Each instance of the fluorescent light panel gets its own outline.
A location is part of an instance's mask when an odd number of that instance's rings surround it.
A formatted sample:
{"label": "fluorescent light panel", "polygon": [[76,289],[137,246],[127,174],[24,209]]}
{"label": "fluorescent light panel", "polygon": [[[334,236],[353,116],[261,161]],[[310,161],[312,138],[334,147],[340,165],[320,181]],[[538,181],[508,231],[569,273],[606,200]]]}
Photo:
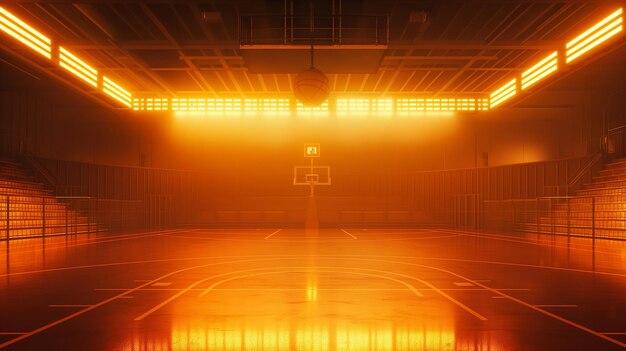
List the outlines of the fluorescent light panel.
{"label": "fluorescent light panel", "polygon": [[297,104],[296,111],[301,112],[326,112],[329,110],[328,107],[328,101],[324,101],[320,106],[305,106],[299,102]]}
{"label": "fluorescent light panel", "polygon": [[123,104],[128,107],[131,107],[132,100],[132,96],[129,92],[109,78],[105,76],[103,78],[103,91],[110,96]]}
{"label": "fluorescent light panel", "polygon": [[533,66],[524,72],[522,74],[521,86],[522,90],[526,89],[540,80],[555,72],[558,67],[558,52],[554,51],[549,55]]}
{"label": "fluorescent light panel", "polygon": [[517,78],[514,78],[495,91],[490,95],[490,108],[493,108],[507,100],[516,94],[517,86]]}
{"label": "fluorescent light panel", "polygon": [[140,111],[138,110],[149,111],[169,111],[169,98],[133,98],[133,110]]}
{"label": "fluorescent light panel", "polygon": [[290,111],[290,99],[280,98],[257,98],[253,99],[244,99],[244,111],[249,112],[286,112]]}
{"label": "fluorescent light panel", "polygon": [[566,44],[566,62],[569,63],[573,61],[610,38],[614,36],[623,30],[623,10],[620,8],[596,24]]}
{"label": "fluorescent light panel", "polygon": [[51,40],[18,18],[2,7],[0,7],[0,29],[45,57],[51,60]]}
{"label": "fluorescent light panel", "polygon": [[397,112],[409,112],[440,111],[476,111],[478,108],[477,104],[478,100],[474,98],[411,98],[407,99],[397,99]]}
{"label": "fluorescent light panel", "polygon": [[81,79],[86,82],[93,87],[97,87],[98,81],[98,71],[80,59],[64,48],[60,46],[59,51],[59,65]]}

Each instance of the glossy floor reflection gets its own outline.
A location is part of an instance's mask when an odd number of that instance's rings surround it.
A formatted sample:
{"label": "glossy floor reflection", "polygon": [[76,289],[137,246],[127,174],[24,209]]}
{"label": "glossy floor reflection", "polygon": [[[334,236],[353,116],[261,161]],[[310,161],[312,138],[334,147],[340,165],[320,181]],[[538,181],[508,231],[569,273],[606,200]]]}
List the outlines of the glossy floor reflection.
{"label": "glossy floor reflection", "polygon": [[273,229],[188,229],[110,236],[79,236],[13,241],[0,243],[0,349],[13,350],[579,350],[610,350],[626,348],[626,243],[562,237],[497,233],[477,233],[436,229],[322,229],[318,232],[277,228]]}

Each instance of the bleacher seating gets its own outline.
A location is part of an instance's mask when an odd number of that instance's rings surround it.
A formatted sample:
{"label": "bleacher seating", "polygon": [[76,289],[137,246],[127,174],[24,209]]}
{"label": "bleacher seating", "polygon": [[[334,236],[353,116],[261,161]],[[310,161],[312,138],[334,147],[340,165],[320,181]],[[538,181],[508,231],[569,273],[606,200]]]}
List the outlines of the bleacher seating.
{"label": "bleacher seating", "polygon": [[546,233],[582,236],[594,236],[598,238],[626,239],[626,159],[618,159],[609,163],[593,177],[591,181],[585,184],[570,199],[554,199],[539,209],[539,224],[524,224],[523,229],[527,231]]}
{"label": "bleacher seating", "polygon": [[95,231],[98,226],[90,222],[87,216],[79,213],[67,202],[55,197],[52,190],[47,188],[44,184],[37,182],[34,176],[27,171],[18,161],[6,159],[0,159],[0,240],[19,238],[85,233]]}

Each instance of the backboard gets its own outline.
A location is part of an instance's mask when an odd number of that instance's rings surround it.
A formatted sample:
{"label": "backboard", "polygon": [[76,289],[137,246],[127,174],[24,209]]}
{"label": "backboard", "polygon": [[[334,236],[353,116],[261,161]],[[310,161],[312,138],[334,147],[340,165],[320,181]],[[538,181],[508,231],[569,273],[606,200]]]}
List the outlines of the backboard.
{"label": "backboard", "polygon": [[311,185],[312,182],[315,185],[331,185],[330,166],[294,166],[294,176],[293,185]]}

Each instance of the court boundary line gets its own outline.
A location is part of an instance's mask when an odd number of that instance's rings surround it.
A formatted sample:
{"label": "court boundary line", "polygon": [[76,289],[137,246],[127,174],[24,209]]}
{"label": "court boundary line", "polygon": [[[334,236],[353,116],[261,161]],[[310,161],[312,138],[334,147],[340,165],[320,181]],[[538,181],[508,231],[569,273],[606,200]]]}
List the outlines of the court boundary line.
{"label": "court boundary line", "polygon": [[[399,276],[415,280],[429,287],[446,299],[477,318],[482,321],[486,321],[487,318],[451,296],[442,291],[432,284],[422,279],[412,276],[394,272],[382,271],[367,269],[355,268],[353,267],[348,269],[360,271],[369,271],[380,272]],[[196,286],[214,278],[230,274],[243,273],[254,271],[266,270],[269,268],[263,268],[259,269],[254,269],[231,272],[218,275],[202,279],[193,283],[184,290],[167,299],[141,315],[135,319],[136,321],[141,320],[188,292],[190,288],[194,288]],[[335,269],[338,267],[316,267],[318,268]],[[201,297],[207,293],[203,292],[199,296]],[[233,281],[236,277],[228,278]],[[286,267],[290,269],[294,267]],[[210,286],[207,290],[211,290]],[[418,291],[418,296],[421,295]]]}
{"label": "court boundary line", "polygon": [[[142,314],[134,319],[136,321],[141,321],[168,304],[190,291],[198,285],[210,280],[213,279],[233,274],[246,273],[255,271],[266,271],[272,269],[302,269],[302,267],[271,267],[269,268],[259,268],[235,271],[224,273],[201,279],[193,283],[186,288],[174,295],[168,298]],[[423,295],[408,283],[392,278],[379,276],[381,278],[396,281],[406,286],[418,296],[423,298]],[[413,277],[392,272],[373,270],[366,270],[377,272],[398,275],[414,279],[419,281],[419,279]],[[218,282],[205,289],[198,297],[204,297],[217,283],[222,284]],[[240,275],[232,278],[227,278],[226,281],[240,279]],[[341,268],[345,268],[343,267],[317,267],[320,268],[328,268],[332,269]],[[311,266],[303,267],[311,270]],[[268,272],[265,274],[272,274],[272,272]],[[273,274],[277,274],[281,272],[276,272]],[[351,270],[355,268],[347,268]]]}
{"label": "court boundary line", "polygon": [[[473,283],[493,292],[498,296],[509,299],[522,305],[581,330],[626,348],[626,344],[614,339],[562,317],[536,307],[530,304],[470,279],[454,272],[439,268],[410,262],[394,261],[371,258],[372,256],[354,255],[346,255],[344,256],[334,255],[315,256],[318,257],[340,259],[350,258],[365,261],[383,262],[422,267],[450,274]],[[204,265],[188,267],[168,273],[147,283],[105,300],[88,308],[77,312],[71,315],[50,323],[31,332],[26,333],[20,337],[12,339],[0,345],[0,349],[26,338],[53,327],[75,317],[83,314],[96,308],[104,305],[119,298],[123,298],[128,294],[138,290],[154,282],[178,273],[194,269],[207,267],[215,265],[249,262],[256,262],[265,260],[288,259],[301,259],[301,256],[289,255],[279,257],[260,256],[263,258],[252,260],[242,260],[211,263]],[[471,260],[444,258],[430,258],[402,256],[373,256],[375,257],[435,260],[441,261],[464,262],[501,265],[516,266],[528,268],[546,269],[566,271],[582,273],[589,273],[623,277],[626,275],[614,273],[590,271],[524,264],[518,264],[503,262],[495,262]],[[214,259],[217,257],[207,257],[204,259]],[[180,259],[171,259],[164,261],[182,260]]]}
{"label": "court boundary line", "polygon": [[357,240],[357,237],[346,230],[342,228],[340,228],[341,231],[345,233],[351,237],[353,238],[351,239]]}
{"label": "court boundary line", "polygon": [[264,236],[264,240],[267,240],[274,235],[280,232],[281,230],[282,232],[282,228],[280,229],[279,229],[273,232],[265,237]]}

